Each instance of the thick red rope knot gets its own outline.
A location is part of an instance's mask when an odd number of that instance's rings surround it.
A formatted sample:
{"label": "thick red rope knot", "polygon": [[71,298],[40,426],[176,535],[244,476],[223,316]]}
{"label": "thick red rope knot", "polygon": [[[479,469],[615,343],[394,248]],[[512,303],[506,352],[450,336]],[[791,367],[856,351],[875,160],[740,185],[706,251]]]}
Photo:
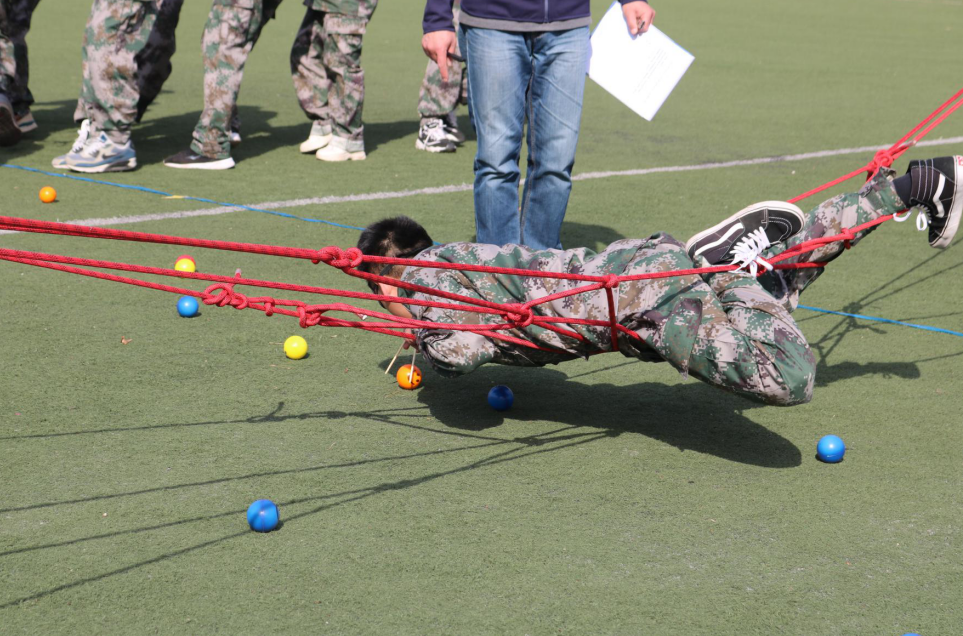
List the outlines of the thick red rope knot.
{"label": "thick red rope knot", "polygon": [[604,288],[609,289],[615,288],[620,284],[619,277],[613,274],[608,274],[610,275],[605,276],[603,283]]}
{"label": "thick red rope knot", "polygon": [[[248,299],[244,294],[234,291],[233,285],[225,283],[219,283],[209,286],[205,291],[206,297],[201,300],[204,304],[222,307],[229,305],[239,309],[243,309],[247,308],[249,303]],[[215,295],[217,291],[221,292]]]}
{"label": "thick red rope knot", "polygon": [[891,149],[883,149],[876,152],[872,161],[866,166],[867,180],[877,173],[880,168],[889,168],[902,152],[895,152]]}
{"label": "thick red rope knot", "polygon": [[305,328],[318,325],[321,321],[323,312],[316,309],[311,309],[304,305],[298,305],[297,310],[299,319],[299,323],[302,328]]}
{"label": "thick red rope knot", "polygon": [[506,306],[505,318],[515,328],[523,329],[527,327],[533,323],[535,316],[534,312],[527,306],[520,304],[511,304]]}
{"label": "thick red rope knot", "polygon": [[336,246],[329,246],[322,249],[318,252],[318,260],[312,259],[312,263],[316,264],[322,261],[331,266],[343,270],[358,267],[363,261],[363,253],[356,247],[343,250]]}

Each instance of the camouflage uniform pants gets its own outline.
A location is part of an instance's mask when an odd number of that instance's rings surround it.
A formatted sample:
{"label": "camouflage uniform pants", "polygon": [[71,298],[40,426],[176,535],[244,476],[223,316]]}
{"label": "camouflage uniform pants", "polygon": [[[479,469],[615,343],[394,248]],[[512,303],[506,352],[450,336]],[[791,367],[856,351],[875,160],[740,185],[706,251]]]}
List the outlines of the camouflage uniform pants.
{"label": "camouflage uniform pants", "polygon": [[257,41],[264,26],[274,15],[281,0],[215,0],[208,18],[202,38],[202,50],[204,65],[204,107],[193,133],[191,148],[196,153],[218,159],[224,159],[230,156],[230,131],[239,127],[239,119],[237,113],[237,99],[247,58]]}
{"label": "camouflage uniform pants", "polygon": [[[616,315],[620,324],[638,334],[639,338],[619,334],[619,350],[623,355],[649,361],[667,361],[685,376],[692,375],[712,385],[770,405],[792,405],[808,402],[812,397],[816,363],[808,343],[791,316],[801,292],[821,273],[821,269],[774,271],[756,279],[742,272],[622,282],[618,287]],[[595,275],[630,275],[695,268],[682,243],[663,233],[646,239],[617,241],[597,256],[583,249],[534,251],[518,246],[454,244],[428,249],[417,258]],[[444,375],[460,375],[488,362],[525,366],[539,366],[612,350],[608,327],[570,325],[583,339],[575,340],[534,325],[512,329],[508,334],[530,341],[546,350],[538,350],[468,332],[428,329],[416,331],[420,348],[431,365]],[[499,303],[525,302],[579,286],[581,282],[426,269],[407,267],[402,279],[436,289],[468,295]],[[838,233],[842,229],[903,209],[885,172],[867,183],[859,192],[833,198],[810,212],[803,228],[787,245]],[[608,311],[604,290],[535,305],[536,315],[607,321]],[[437,322],[501,322],[501,319],[435,308],[409,307],[416,317]],[[795,261],[831,261],[843,251],[843,245],[833,243]],[[786,248],[781,246],[767,255],[772,256]]]}
{"label": "camouflage uniform pants", "polygon": [[[436,62],[429,59],[421,87],[418,108],[418,112],[422,118],[440,118],[455,110],[459,104],[467,104],[467,76],[461,63],[456,61],[449,65],[449,81],[442,81],[440,70]],[[453,8],[455,32],[458,32],[459,12],[457,4]],[[462,58],[460,49],[456,40],[455,54]]]}
{"label": "camouflage uniform pants", "polygon": [[367,3],[367,8],[358,15],[331,13],[308,8],[291,50],[290,65],[297,97],[302,109],[312,121],[320,121],[324,131],[344,140],[347,152],[359,152],[364,150],[362,111],[364,98],[364,73],[360,63],[363,35],[376,6],[376,0]]}
{"label": "camouflage uniform pants", "polygon": [[94,0],[85,30],[82,62],[83,82],[75,120],[90,119],[92,135],[104,131],[113,142],[123,144],[129,140],[131,127],[141,118],[147,107],[156,97],[171,71],[170,59],[175,50],[175,32],[183,0]]}
{"label": "camouflage uniform pants", "polygon": [[0,0],[0,94],[6,95],[13,105],[15,115],[23,114],[35,102],[28,87],[29,71],[27,48],[25,38],[30,26],[32,14],[40,0]]}
{"label": "camouflage uniform pants", "polygon": [[[775,270],[758,278],[732,273],[703,276],[721,302],[726,317],[703,315],[702,325],[688,360],[688,372],[715,386],[772,404],[791,405],[811,400],[815,375],[815,361],[807,342],[790,315],[798,304],[799,295],[823,272],[824,268],[794,270]],[[786,244],[769,251],[766,256],[773,256],[804,241],[837,234],[842,230],[900,210],[905,207],[891,186],[892,171],[884,169],[857,193],[843,194],[823,203],[809,213],[803,229]],[[786,262],[830,262],[846,250],[842,243],[832,243]],[[868,234],[870,230],[856,234],[852,247]]]}

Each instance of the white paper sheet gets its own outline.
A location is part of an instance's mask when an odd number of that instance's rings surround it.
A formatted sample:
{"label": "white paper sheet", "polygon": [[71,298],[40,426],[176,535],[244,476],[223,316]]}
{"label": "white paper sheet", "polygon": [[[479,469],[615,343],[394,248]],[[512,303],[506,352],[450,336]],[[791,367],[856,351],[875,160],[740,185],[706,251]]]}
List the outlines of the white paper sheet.
{"label": "white paper sheet", "polygon": [[589,77],[645,119],[651,121],[695,58],[656,27],[650,27],[646,33],[633,37],[629,32],[623,16],[620,3],[616,0],[601,20],[591,38],[591,55],[589,65]]}

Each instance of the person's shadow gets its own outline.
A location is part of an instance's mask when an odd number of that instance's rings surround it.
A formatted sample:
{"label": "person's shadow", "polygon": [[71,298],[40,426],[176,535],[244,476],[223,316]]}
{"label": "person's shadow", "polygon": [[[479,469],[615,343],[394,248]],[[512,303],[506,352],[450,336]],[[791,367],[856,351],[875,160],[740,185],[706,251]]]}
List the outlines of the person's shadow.
{"label": "person's shadow", "polygon": [[[417,393],[418,401],[426,406],[432,416],[448,427],[464,431],[479,431],[500,426],[509,418],[514,421],[546,421],[560,424],[573,429],[600,429],[611,437],[628,433],[646,435],[681,449],[709,454],[737,462],[772,468],[785,468],[801,465],[801,451],[790,441],[745,417],[743,412],[760,405],[693,380],[677,386],[644,379],[666,372],[665,368],[632,361],[593,371],[627,375],[639,381],[623,386],[608,384],[581,384],[562,372],[549,368],[521,368],[497,365],[484,366],[467,376],[449,379],[438,376],[422,360],[419,365],[426,377]],[[509,385],[515,395],[511,410],[499,413],[486,404],[489,388],[499,384]],[[533,445],[557,443],[559,431],[554,431],[550,437],[523,437],[518,440]],[[380,366],[387,368],[387,359]]]}

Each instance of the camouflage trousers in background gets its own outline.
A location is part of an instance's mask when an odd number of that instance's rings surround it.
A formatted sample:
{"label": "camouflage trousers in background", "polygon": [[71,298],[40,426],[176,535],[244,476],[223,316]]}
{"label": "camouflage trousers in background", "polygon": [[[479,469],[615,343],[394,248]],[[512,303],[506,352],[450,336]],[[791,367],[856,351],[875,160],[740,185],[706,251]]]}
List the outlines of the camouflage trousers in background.
{"label": "camouflage trousers in background", "polygon": [[[813,396],[816,362],[807,341],[791,316],[801,292],[821,273],[821,269],[773,271],[757,279],[741,272],[623,282],[618,287],[617,320],[638,335],[639,339],[619,334],[619,350],[623,355],[647,361],[667,361],[683,374],[756,401],[785,406],[808,402]],[[629,275],[697,267],[680,242],[662,232],[647,239],[619,240],[597,255],[586,249],[533,251],[523,247],[458,243],[430,248],[416,257],[421,260],[458,262],[590,275]],[[415,332],[420,348],[428,362],[443,375],[460,375],[488,362],[525,366],[540,366],[612,350],[609,328],[568,324],[584,338],[580,341],[534,325],[507,332],[549,350],[538,350],[468,332],[425,329]],[[406,267],[402,280],[499,303],[521,303],[585,284],[578,282]],[[805,226],[787,245],[837,233],[843,229],[904,208],[885,173],[878,175],[857,193],[832,198],[809,213]],[[603,290],[534,306],[535,315],[608,321],[608,308]],[[450,323],[501,322],[498,318],[443,309],[411,306],[412,315],[425,320]],[[831,261],[844,250],[842,244],[831,244],[794,261]],[[780,246],[766,255],[773,256],[788,246]],[[430,298],[414,292],[413,298]]]}
{"label": "camouflage trousers in background", "polygon": [[360,63],[363,36],[378,0],[361,0],[357,14],[332,13],[308,8],[291,50],[290,66],[296,93],[301,107],[311,120],[322,122],[323,131],[342,139],[348,152],[364,152],[362,111],[364,99],[364,73]]}
{"label": "camouflage trousers in background", "polygon": [[[461,62],[453,61],[448,67],[449,78],[447,82],[443,81],[437,63],[429,59],[421,87],[418,106],[418,111],[421,118],[441,118],[455,110],[459,104],[467,105],[467,81],[468,77]],[[457,34],[460,14],[458,1],[453,8],[455,33]],[[463,58],[456,39],[455,54]]]}
{"label": "camouflage trousers in background", "polygon": [[6,96],[12,103],[15,115],[20,115],[27,111],[34,101],[33,96],[28,88],[29,74],[28,52],[25,38],[30,28],[32,14],[40,0],[0,0],[0,93]]}
{"label": "camouflage trousers in background", "polygon": [[224,159],[230,156],[230,131],[239,129],[240,124],[237,112],[237,100],[246,61],[257,41],[265,24],[274,17],[281,0],[215,0],[205,26],[202,38],[202,51],[204,66],[204,107],[193,133],[192,150],[199,154],[218,159]]}
{"label": "camouflage trousers in background", "polygon": [[92,136],[102,131],[115,143],[124,144],[129,140],[131,128],[143,115],[148,105],[155,99],[172,70],[170,60],[175,50],[175,32],[183,0],[95,0],[85,29],[82,62],[83,80],[75,120],[90,119]]}

